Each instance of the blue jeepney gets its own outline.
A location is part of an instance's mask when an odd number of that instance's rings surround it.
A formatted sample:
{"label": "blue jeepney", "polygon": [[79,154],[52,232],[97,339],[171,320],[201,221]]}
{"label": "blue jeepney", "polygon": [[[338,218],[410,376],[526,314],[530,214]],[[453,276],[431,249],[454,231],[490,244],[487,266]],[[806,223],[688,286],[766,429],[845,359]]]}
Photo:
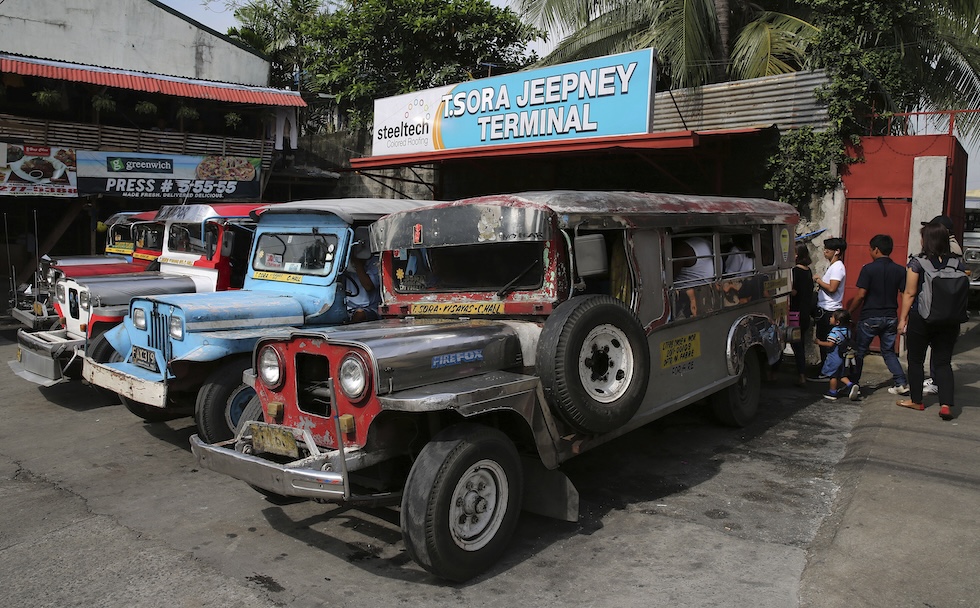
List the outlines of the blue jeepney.
{"label": "blue jeepney", "polygon": [[165,294],[134,298],[122,324],[106,333],[106,339],[120,356],[104,364],[89,356],[83,361],[83,377],[92,384],[116,392],[130,411],[150,422],[194,413],[200,436],[211,442],[231,439],[243,408],[255,393],[253,387],[242,383],[242,373],[251,367],[250,355],[257,340],[272,328],[335,325],[350,321],[346,299],[357,291],[356,281],[345,279],[352,247],[360,236],[367,248],[366,228],[381,216],[422,206],[422,201],[385,199],[339,199],[284,203],[257,210],[258,222],[242,290],[207,294]]}

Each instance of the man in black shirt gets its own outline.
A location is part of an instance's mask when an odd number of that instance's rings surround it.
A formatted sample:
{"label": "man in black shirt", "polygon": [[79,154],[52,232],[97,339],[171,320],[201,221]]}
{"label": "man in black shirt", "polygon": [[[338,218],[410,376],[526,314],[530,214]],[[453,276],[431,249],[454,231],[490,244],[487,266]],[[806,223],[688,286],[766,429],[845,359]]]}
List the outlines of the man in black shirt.
{"label": "man in black shirt", "polygon": [[855,371],[850,378],[855,384],[859,382],[863,367],[863,361],[874,337],[878,337],[882,357],[894,380],[894,386],[887,390],[893,394],[905,394],[909,392],[907,378],[895,350],[897,334],[897,309],[899,296],[904,292],[906,280],[906,269],[889,258],[894,246],[892,236],[880,234],[870,239],[870,253],[872,261],[862,267],[856,285],[858,289],[857,294],[848,307],[853,316],[860,306],[861,310],[855,334]]}

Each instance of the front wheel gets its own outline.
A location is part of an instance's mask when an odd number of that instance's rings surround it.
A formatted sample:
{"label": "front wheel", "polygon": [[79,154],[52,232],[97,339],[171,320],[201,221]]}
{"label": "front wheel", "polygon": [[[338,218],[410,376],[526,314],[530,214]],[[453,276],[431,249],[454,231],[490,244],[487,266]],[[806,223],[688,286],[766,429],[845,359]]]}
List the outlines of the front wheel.
{"label": "front wheel", "polygon": [[422,449],[407,478],[401,504],[401,527],[407,552],[421,566],[438,577],[460,582],[470,579],[493,565],[506,547],[517,525],[523,490],[523,473],[516,448],[506,435],[495,429],[471,424],[460,424],[441,431]]}
{"label": "front wheel", "polygon": [[235,436],[236,427],[246,406],[255,393],[253,388],[242,383],[242,373],[251,366],[248,358],[239,358],[228,362],[216,369],[208,378],[198,392],[195,408],[195,416],[200,438],[209,443],[216,443],[230,439]]}
{"label": "front wheel", "polygon": [[717,420],[723,425],[735,427],[742,427],[750,423],[757,413],[761,392],[761,367],[759,359],[755,352],[749,350],[745,355],[743,368],[737,382],[733,385],[711,396],[710,400],[712,412]]}

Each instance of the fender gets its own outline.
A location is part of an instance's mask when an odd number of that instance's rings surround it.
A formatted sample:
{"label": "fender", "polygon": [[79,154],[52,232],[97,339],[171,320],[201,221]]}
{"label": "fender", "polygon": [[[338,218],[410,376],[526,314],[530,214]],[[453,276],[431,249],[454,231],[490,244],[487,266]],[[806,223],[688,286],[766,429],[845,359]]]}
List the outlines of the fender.
{"label": "fender", "polygon": [[125,357],[133,349],[129,335],[124,322],[119,324],[106,331],[104,335],[109,344],[115,349],[117,353],[122,353]]}
{"label": "fender", "polygon": [[730,376],[737,376],[741,373],[745,356],[749,349],[755,346],[763,347],[767,356],[767,361],[771,365],[777,362],[781,356],[783,345],[780,335],[771,319],[762,314],[752,313],[740,317],[730,328],[727,341],[726,352],[727,367]]}

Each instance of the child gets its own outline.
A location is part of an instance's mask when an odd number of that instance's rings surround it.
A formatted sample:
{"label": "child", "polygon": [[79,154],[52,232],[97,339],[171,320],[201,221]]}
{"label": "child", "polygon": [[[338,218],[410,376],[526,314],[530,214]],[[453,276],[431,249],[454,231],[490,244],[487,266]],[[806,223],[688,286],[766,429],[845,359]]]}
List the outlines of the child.
{"label": "child", "polygon": [[[846,350],[850,342],[850,328],[851,316],[845,309],[834,310],[830,317],[831,329],[826,340],[815,339],[814,341],[817,345],[830,349],[820,374],[830,378],[829,391],[823,396],[827,399],[834,400],[847,395],[851,400],[857,400],[860,395],[859,386],[848,379],[845,375],[847,363],[845,357]],[[842,382],[844,387],[838,389]]]}

